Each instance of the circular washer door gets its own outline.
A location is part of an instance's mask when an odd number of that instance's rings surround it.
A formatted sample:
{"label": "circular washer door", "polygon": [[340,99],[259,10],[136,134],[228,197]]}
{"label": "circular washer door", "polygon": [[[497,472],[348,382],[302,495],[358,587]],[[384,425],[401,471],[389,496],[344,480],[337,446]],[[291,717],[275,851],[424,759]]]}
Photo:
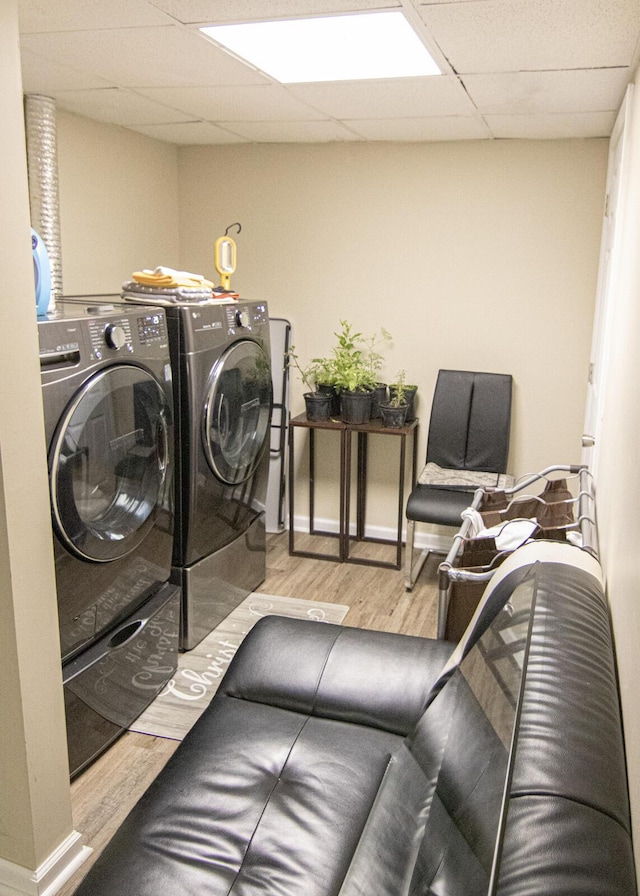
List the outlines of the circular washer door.
{"label": "circular washer door", "polygon": [[107,562],[126,556],[142,542],[153,525],[156,507],[163,499],[169,457],[166,400],[161,386],[149,372],[132,365],[118,365],[103,370],[87,381],[69,404],[58,425],[50,450],[50,478],[52,505],[55,528],[65,547],[85,560]]}
{"label": "circular washer door", "polygon": [[213,473],[226,484],[236,485],[248,480],[255,470],[267,440],[270,421],[272,398],[271,372],[269,358],[258,343],[247,339],[231,345],[214,366],[208,385],[203,418],[203,442],[206,457]]}

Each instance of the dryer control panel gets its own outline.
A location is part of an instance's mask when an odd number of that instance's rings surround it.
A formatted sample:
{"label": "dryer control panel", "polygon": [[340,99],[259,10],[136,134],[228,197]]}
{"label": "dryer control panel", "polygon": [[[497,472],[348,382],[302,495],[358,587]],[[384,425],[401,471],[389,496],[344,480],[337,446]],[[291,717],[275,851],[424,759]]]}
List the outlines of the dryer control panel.
{"label": "dryer control panel", "polygon": [[137,318],[138,334],[140,343],[145,345],[153,343],[166,341],[167,336],[166,327],[166,320],[163,312],[155,312],[157,313],[148,314]]}
{"label": "dryer control panel", "polygon": [[245,303],[232,306],[224,306],[227,314],[228,333],[231,335],[243,330],[247,330],[251,331],[255,326],[266,324],[268,320],[267,307],[265,303]]}

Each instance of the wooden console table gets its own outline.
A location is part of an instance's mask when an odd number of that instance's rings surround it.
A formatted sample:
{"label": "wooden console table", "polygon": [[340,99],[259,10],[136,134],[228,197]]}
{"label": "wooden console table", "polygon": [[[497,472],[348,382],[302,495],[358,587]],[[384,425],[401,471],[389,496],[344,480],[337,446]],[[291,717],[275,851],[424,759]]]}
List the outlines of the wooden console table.
{"label": "wooden console table", "polygon": [[[304,413],[289,421],[289,555],[397,569],[401,569],[402,547],[402,534],[407,437],[411,435],[411,486],[416,482],[416,453],[418,426],[417,419],[400,428],[384,427],[379,420],[360,425],[349,424],[337,419],[316,422],[308,420]],[[400,441],[398,480],[398,509],[396,538],[392,540],[365,536],[365,527],[367,491],[368,439],[370,435],[396,436]],[[339,489],[339,533],[318,530],[315,526],[315,445],[316,431],[336,431],[340,436]],[[338,554],[299,550],[295,548],[294,511],[295,503],[294,437],[296,429],[307,429],[309,433],[309,535],[338,537]],[[350,545],[352,541],[390,544],[396,546],[396,558],[393,562],[350,556]],[[352,466],[352,436],[355,432],[357,437],[356,518],[355,536],[350,535],[351,470]]]}

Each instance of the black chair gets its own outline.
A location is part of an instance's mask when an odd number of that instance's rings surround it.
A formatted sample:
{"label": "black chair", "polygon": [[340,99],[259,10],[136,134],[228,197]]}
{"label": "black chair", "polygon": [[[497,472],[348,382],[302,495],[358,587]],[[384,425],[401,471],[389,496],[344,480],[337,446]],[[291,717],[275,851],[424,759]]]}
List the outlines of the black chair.
{"label": "black chair", "polygon": [[430,551],[425,548],[414,565],[413,558],[416,521],[459,528],[462,521],[461,514],[471,503],[478,487],[507,487],[513,480],[505,476],[508,454],[511,416],[512,380],[511,375],[453,370],[439,370],[429,422],[426,465],[410,495],[406,506],[407,526],[405,557],[405,588],[411,591]]}

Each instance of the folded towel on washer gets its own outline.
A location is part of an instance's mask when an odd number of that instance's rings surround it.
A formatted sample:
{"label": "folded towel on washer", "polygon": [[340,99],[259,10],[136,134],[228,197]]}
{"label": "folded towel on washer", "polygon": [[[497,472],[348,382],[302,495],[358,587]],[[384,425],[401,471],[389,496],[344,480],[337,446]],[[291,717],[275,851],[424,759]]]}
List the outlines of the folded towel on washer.
{"label": "folded towel on washer", "polygon": [[153,270],[145,269],[132,274],[133,281],[143,285],[166,289],[182,288],[189,289],[213,289],[213,283],[200,274],[196,274],[186,271],[180,271],[164,266],[160,266]]}
{"label": "folded towel on washer", "polygon": [[164,300],[170,303],[184,301],[207,301],[211,299],[213,294],[211,288],[199,287],[186,287],[182,286],[170,287],[146,286],[133,280],[124,283],[122,289],[122,296],[126,298],[131,297],[143,300],[158,299]]}

